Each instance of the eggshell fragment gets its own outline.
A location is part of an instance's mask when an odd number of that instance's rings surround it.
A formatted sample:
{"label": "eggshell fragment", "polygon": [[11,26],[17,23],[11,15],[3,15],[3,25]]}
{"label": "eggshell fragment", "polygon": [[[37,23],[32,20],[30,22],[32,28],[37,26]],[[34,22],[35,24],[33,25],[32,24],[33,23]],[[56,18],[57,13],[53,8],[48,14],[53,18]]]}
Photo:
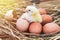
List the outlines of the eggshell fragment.
{"label": "eggshell fragment", "polygon": [[47,34],[59,32],[57,31],[60,31],[60,28],[58,24],[54,23],[49,23],[45,24],[43,28],[43,32]]}
{"label": "eggshell fragment", "polygon": [[12,20],[13,16],[12,14],[13,10],[10,10],[6,12],[5,17],[6,19],[11,20]]}
{"label": "eggshell fragment", "polygon": [[32,33],[36,33],[37,34],[41,33],[42,29],[42,25],[38,22],[35,22],[31,24],[29,28],[29,31]]}
{"label": "eggshell fragment", "polygon": [[29,22],[27,20],[19,19],[18,19],[16,23],[16,26],[18,30],[23,31],[27,31],[27,30],[29,26]]}
{"label": "eggshell fragment", "polygon": [[40,14],[43,15],[47,14],[46,9],[42,8],[40,8],[39,11]]}
{"label": "eggshell fragment", "polygon": [[5,15],[5,19],[12,21],[12,20],[16,20],[17,19],[17,15],[15,10],[11,10],[7,11]]}
{"label": "eggshell fragment", "polygon": [[49,15],[42,15],[43,24],[44,23],[48,23],[53,21],[53,18]]}

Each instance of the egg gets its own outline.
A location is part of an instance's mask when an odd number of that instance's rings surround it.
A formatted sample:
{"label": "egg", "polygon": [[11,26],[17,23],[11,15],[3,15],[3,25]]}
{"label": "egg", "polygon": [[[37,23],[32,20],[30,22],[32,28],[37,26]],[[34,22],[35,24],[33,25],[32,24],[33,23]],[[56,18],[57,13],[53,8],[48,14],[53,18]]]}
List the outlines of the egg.
{"label": "egg", "polygon": [[29,26],[29,22],[27,20],[21,19],[19,18],[16,23],[16,28],[20,31],[24,32],[25,30],[26,32]]}
{"label": "egg", "polygon": [[47,14],[46,9],[42,8],[40,8],[39,11],[40,14],[43,15]]}
{"label": "egg", "polygon": [[59,32],[57,31],[60,31],[60,28],[58,24],[54,23],[49,23],[45,24],[43,28],[43,32],[47,34]]}
{"label": "egg", "polygon": [[42,25],[38,22],[34,22],[33,24],[32,22],[29,28],[30,33],[34,33],[38,34],[41,33],[42,29]]}
{"label": "egg", "polygon": [[48,23],[53,21],[53,18],[49,15],[42,15],[42,19],[43,23]]}

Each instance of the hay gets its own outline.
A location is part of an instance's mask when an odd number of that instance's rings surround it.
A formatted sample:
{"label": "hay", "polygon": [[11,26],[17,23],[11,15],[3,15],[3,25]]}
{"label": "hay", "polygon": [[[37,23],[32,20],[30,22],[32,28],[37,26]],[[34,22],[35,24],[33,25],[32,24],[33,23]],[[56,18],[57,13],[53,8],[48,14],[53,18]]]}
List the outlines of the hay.
{"label": "hay", "polygon": [[[31,33],[25,33],[25,32],[21,32],[16,28],[16,25],[15,25],[16,20],[15,21],[9,21],[4,18],[4,14],[1,14],[1,16],[0,16],[0,40],[57,40],[57,39],[60,39],[60,32],[58,32],[54,34],[42,34],[40,35],[40,34],[31,34]],[[55,22],[60,25],[60,9],[59,8],[60,6],[59,6],[60,0],[57,0],[57,1],[55,0],[55,1],[42,2],[41,4],[38,4],[36,5],[39,8],[40,6],[41,8],[45,8],[49,14],[50,15],[54,18],[54,21],[53,22]],[[17,8],[20,8],[22,9],[25,8],[27,5],[31,5],[31,3],[29,1],[25,1],[25,3],[24,2],[22,4],[20,2],[17,1],[18,3],[15,4],[18,4]],[[18,18],[20,15],[23,15],[21,13],[23,13],[23,12],[19,11],[19,13],[16,14],[18,15]],[[26,3],[29,3],[29,4]],[[14,9],[15,9],[15,6]],[[22,5],[22,4],[24,4]],[[20,4],[21,4],[21,5]],[[26,5],[25,5],[26,4]],[[16,5],[15,5],[16,6]],[[20,6],[19,6],[20,5]],[[2,11],[3,12],[3,11]]]}

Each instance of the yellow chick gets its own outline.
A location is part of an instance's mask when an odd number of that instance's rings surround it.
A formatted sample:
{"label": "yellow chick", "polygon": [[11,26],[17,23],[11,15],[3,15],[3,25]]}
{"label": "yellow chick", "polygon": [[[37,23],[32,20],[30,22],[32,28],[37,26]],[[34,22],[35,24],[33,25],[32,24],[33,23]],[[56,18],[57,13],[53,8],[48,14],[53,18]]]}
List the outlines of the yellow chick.
{"label": "yellow chick", "polygon": [[40,22],[41,23],[42,22],[42,18],[38,10],[35,6],[27,6],[26,9],[27,11],[24,13],[23,14],[19,19],[25,19],[30,22]]}
{"label": "yellow chick", "polygon": [[27,6],[26,10],[28,10],[28,14],[29,14],[33,21],[38,22],[42,23],[40,22],[42,22],[42,18],[38,10],[35,6]]}

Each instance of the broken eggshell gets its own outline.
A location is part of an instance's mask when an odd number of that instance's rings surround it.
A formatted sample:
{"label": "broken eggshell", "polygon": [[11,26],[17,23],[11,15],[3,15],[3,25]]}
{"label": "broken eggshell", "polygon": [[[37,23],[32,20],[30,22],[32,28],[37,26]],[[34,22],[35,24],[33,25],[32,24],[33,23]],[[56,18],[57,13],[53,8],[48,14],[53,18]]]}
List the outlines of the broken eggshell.
{"label": "broken eggshell", "polygon": [[17,19],[17,16],[16,11],[12,10],[10,10],[6,12],[5,17],[6,19],[11,21]]}

